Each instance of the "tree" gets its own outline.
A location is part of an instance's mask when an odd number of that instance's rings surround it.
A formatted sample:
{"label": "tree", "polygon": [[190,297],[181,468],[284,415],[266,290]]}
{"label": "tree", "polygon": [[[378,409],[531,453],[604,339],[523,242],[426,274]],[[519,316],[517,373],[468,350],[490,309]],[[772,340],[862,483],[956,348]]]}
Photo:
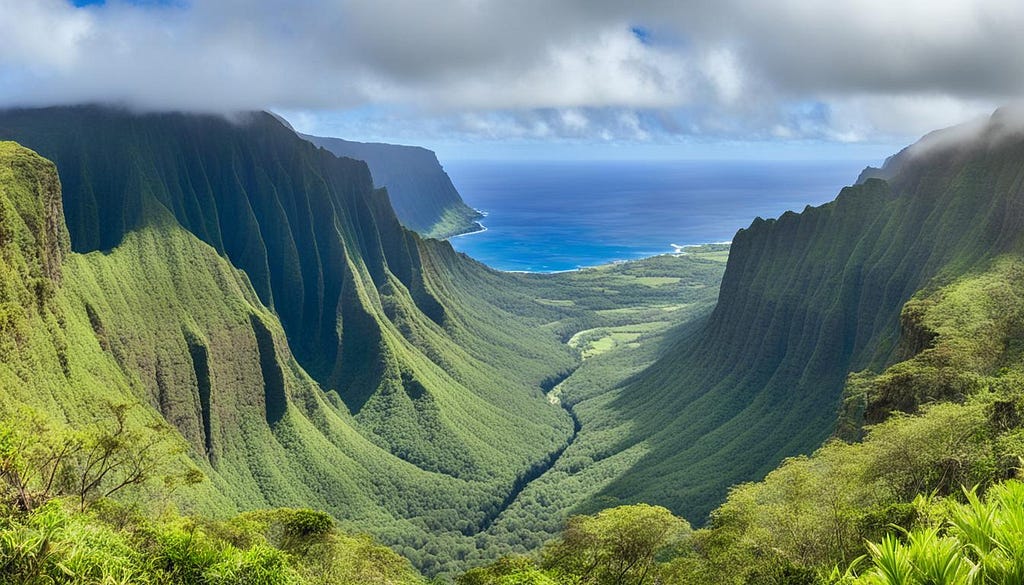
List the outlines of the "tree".
{"label": "tree", "polygon": [[557,576],[576,580],[580,583],[599,585],[642,585],[651,578],[660,555],[670,552],[681,539],[690,532],[689,524],[663,507],[638,504],[605,510],[593,516],[575,516],[570,518],[560,539],[549,545],[543,551],[542,567]]}
{"label": "tree", "polygon": [[82,511],[98,500],[112,496],[130,486],[140,485],[159,475],[168,486],[178,482],[195,483],[202,480],[202,473],[190,465],[182,472],[167,472],[168,461],[183,452],[181,446],[175,441],[166,422],[159,421],[144,425],[130,424],[128,416],[134,406],[129,404],[115,404],[109,406],[111,415],[82,430],[62,428],[39,413],[27,411],[20,416],[0,422],[0,480],[9,500],[22,510],[30,511],[54,497],[61,496],[73,497]]}
{"label": "tree", "polygon": [[0,423],[0,481],[4,490],[5,499],[23,511],[30,511],[49,500],[58,486],[60,473],[65,469],[66,461],[81,449],[81,444],[75,434],[56,427],[37,413],[25,410],[16,417]]}
{"label": "tree", "polygon": [[489,566],[472,569],[456,579],[457,585],[559,585],[556,581],[539,569],[533,561],[526,557],[518,556],[509,556],[500,559]]}

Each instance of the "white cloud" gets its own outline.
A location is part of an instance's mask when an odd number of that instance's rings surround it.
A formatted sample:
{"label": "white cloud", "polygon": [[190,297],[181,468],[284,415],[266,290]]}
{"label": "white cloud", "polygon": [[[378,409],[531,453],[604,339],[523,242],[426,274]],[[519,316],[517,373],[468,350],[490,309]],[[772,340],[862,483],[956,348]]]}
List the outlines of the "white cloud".
{"label": "white cloud", "polygon": [[709,79],[717,99],[727,105],[733,104],[743,97],[744,79],[735,53],[728,48],[714,48],[706,53],[701,64],[702,73]]}
{"label": "white cloud", "polygon": [[77,10],[61,0],[40,0],[36,2],[13,3],[5,0],[0,3],[0,37],[3,41],[0,51],[0,67],[25,67],[41,73],[52,71],[56,74],[70,74],[78,59],[77,48],[85,44],[94,30],[94,19],[92,13]]}
{"label": "white cloud", "polygon": [[849,97],[837,96],[829,100],[832,105],[832,116],[833,126],[837,131],[861,136],[868,135],[876,129],[883,128],[892,133],[904,135],[917,135],[958,122],[992,114],[993,104],[988,100],[957,98],[947,95],[936,94],[930,95],[862,95]]}
{"label": "white cloud", "polygon": [[[425,131],[484,136],[616,140],[650,140],[680,134],[845,140],[911,135],[977,115],[1024,92],[1024,7],[1016,0],[887,1],[731,0],[639,0],[627,3],[610,0],[458,0],[451,2],[419,0],[263,0],[193,0],[181,3],[138,5],[122,0],[78,10],[63,0],[0,0],[0,105],[115,101],[143,108],[223,111],[266,107],[321,113],[373,105],[365,124],[420,124]],[[793,105],[818,102],[824,108],[808,113]],[[637,25],[649,32],[642,39],[631,31]]]}

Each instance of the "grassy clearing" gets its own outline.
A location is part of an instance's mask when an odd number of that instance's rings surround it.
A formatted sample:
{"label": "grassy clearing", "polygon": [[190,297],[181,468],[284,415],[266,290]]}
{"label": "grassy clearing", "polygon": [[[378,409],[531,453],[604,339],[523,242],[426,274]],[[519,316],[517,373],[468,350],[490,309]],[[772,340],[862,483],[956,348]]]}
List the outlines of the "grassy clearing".
{"label": "grassy clearing", "polygon": [[[676,323],[672,321],[647,321],[634,324],[624,325],[606,328],[593,328],[576,333],[567,343],[570,347],[579,350],[583,359],[587,359],[607,352],[620,346],[633,345],[643,337],[656,333],[662,333]],[[639,311],[631,314],[637,315]]]}

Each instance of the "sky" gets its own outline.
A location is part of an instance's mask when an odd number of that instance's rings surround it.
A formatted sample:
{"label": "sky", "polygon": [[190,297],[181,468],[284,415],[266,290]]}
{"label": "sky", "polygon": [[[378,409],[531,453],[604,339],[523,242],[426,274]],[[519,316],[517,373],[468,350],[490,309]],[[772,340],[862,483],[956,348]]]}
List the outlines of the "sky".
{"label": "sky", "polygon": [[0,0],[0,107],[103,102],[136,109],[219,112],[266,108],[284,115],[300,131],[359,140],[418,144],[436,149],[443,158],[731,159],[880,159],[928,131],[988,115],[998,106],[1019,100],[1024,89],[1024,8],[1018,0],[585,0]]}

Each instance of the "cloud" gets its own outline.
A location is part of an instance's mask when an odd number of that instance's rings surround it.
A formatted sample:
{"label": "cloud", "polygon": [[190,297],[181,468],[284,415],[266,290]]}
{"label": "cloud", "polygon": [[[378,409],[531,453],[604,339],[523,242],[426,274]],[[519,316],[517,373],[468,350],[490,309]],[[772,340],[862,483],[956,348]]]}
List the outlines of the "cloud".
{"label": "cloud", "polygon": [[218,111],[270,108],[307,112],[371,111],[361,124],[416,123],[426,131],[482,136],[647,141],[680,135],[851,140],[910,135],[976,115],[1024,94],[1024,10],[1017,0],[882,1],[724,0],[712,3],[695,0],[519,0],[303,0],[200,0],[138,3],[119,0],[78,8],[63,0],[0,0],[0,106],[106,101],[142,108]]}

